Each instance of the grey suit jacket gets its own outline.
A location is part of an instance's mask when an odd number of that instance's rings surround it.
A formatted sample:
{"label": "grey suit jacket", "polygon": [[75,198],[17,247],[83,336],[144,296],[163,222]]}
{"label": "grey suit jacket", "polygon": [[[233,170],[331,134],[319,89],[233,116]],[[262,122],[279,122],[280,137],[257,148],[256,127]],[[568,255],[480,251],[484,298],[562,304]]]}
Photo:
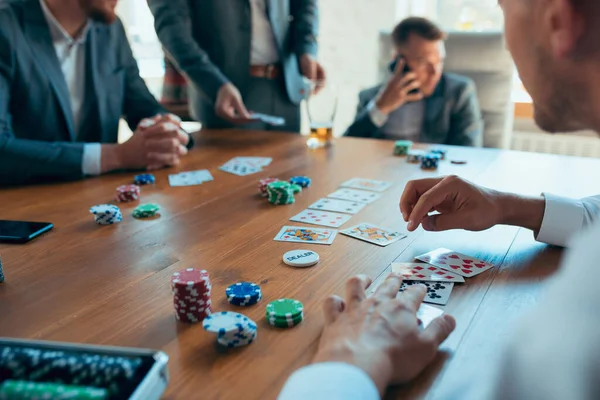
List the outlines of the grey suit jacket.
{"label": "grey suit jacket", "polygon": [[87,81],[83,130],[75,132],[68,88],[54,48],[48,26],[38,0],[14,0],[0,3],[0,184],[19,184],[37,181],[81,178],[84,142],[117,143],[119,118],[124,116],[134,131],[141,119],[164,112],[142,81],[120,20],[111,25],[93,22],[86,42],[87,50],[86,70]]}
{"label": "grey suit jacket", "polygon": [[[216,118],[213,105],[220,87],[227,82],[233,83],[244,96],[251,81],[249,73],[251,45],[251,10],[249,0],[148,0],[149,6],[155,18],[155,27],[159,38],[169,57],[186,76],[190,82],[190,100],[194,117],[208,124]],[[270,20],[284,72],[285,84],[289,98],[292,103],[299,104],[308,92],[307,88],[299,69],[298,56],[307,53],[313,55],[317,53],[318,17],[317,0],[266,0]]]}
{"label": "grey suit jacket", "polygon": [[[424,122],[419,142],[455,145],[481,147],[483,143],[483,121],[473,81],[466,77],[449,73],[444,73],[440,82],[431,96],[425,99],[426,104]],[[347,130],[344,136],[370,138],[385,138],[380,129],[372,123],[366,107],[377,95],[382,85],[360,92],[359,97],[359,103],[355,122]]]}

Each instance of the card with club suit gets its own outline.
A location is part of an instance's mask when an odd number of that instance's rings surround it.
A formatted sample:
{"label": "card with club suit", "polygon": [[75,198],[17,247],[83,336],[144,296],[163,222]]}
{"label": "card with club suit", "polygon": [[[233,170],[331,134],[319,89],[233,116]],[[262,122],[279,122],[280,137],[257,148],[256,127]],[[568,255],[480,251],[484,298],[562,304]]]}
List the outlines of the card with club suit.
{"label": "card with club suit", "polygon": [[369,204],[379,199],[382,196],[379,194],[374,192],[370,192],[362,190],[342,188],[328,195],[327,197],[332,198]]}
{"label": "card with club suit", "polygon": [[355,214],[362,210],[366,205],[365,203],[335,199],[323,198],[309,206],[310,209],[346,213],[349,214]]}
{"label": "card with club suit", "polygon": [[441,305],[445,305],[448,301],[451,293],[455,283],[449,282],[434,282],[412,281],[403,281],[400,291],[401,292],[405,291],[408,287],[415,285],[421,284],[427,287],[427,292],[425,297],[424,302],[434,304]]}
{"label": "card with club suit", "polygon": [[415,257],[417,259],[465,277],[474,277],[494,267],[494,265],[473,257],[468,256],[445,248],[441,248],[434,251]]}
{"label": "card with club suit", "polygon": [[289,219],[292,220],[291,221],[330,227],[337,228],[341,226],[353,217],[351,215],[332,212],[307,209],[303,211],[299,214]]}
{"label": "card with club suit", "polygon": [[404,280],[415,281],[428,281],[445,282],[464,283],[465,281],[463,277],[433,265],[425,263],[392,263],[392,272],[402,275]]}

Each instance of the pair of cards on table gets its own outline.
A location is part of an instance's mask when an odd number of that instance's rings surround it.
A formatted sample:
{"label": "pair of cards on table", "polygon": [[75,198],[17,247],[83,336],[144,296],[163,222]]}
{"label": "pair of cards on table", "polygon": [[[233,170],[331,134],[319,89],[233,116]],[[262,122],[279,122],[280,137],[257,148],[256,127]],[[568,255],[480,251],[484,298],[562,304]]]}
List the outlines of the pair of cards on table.
{"label": "pair of cards on table", "polygon": [[[303,243],[309,243],[327,245],[332,244],[338,231],[334,229],[326,229],[290,226],[284,226],[273,240],[277,241]],[[339,232],[342,234],[381,246],[386,246],[399,240],[407,236],[399,232],[395,232],[372,224],[363,223]],[[313,210],[305,210],[309,213]]]}
{"label": "pair of cards on table", "polygon": [[190,186],[199,185],[205,182],[213,181],[214,179],[210,172],[207,170],[199,170],[197,171],[188,171],[169,175],[169,183],[171,187],[175,187]]}
{"label": "pair of cards on table", "polygon": [[219,169],[222,171],[230,173],[239,176],[245,176],[260,172],[265,167],[271,164],[273,158],[267,157],[235,157],[223,165]]}

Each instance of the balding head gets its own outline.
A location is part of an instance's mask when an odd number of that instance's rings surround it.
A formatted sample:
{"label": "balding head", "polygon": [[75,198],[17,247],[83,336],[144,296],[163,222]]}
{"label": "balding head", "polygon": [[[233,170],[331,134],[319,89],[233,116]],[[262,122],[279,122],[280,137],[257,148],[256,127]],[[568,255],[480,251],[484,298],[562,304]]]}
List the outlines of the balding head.
{"label": "balding head", "polygon": [[505,15],[505,26],[507,45],[513,56],[523,82],[534,100],[537,122],[543,129],[553,132],[570,131],[580,129],[593,129],[600,131],[600,59],[600,11],[600,0],[499,0]]}

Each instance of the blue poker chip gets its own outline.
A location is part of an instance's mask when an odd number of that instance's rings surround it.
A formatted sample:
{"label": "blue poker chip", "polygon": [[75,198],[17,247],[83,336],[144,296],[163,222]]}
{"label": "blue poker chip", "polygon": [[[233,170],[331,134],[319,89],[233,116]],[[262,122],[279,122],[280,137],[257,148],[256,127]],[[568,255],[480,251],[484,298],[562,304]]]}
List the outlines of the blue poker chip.
{"label": "blue poker chip", "polygon": [[439,167],[439,162],[441,158],[441,156],[437,153],[428,153],[421,158],[421,168],[426,169],[435,169]]}
{"label": "blue poker chip", "polygon": [[444,160],[446,156],[447,152],[447,150],[439,148],[435,148],[431,150],[430,153],[437,154],[439,154],[441,159]]}
{"label": "blue poker chip", "polygon": [[311,180],[309,177],[305,176],[296,176],[291,178],[289,182],[292,184],[295,184],[302,187],[302,188],[306,188],[310,186],[311,184]]}
{"label": "blue poker chip", "polygon": [[155,178],[153,174],[139,174],[141,175],[136,175],[134,178],[134,183],[140,185],[154,184],[155,182]]}
{"label": "blue poker chip", "polygon": [[262,298],[262,292],[259,285],[253,283],[247,282],[241,282],[233,284],[226,289],[226,296],[231,303],[233,301],[237,303],[258,301],[258,299]]}

